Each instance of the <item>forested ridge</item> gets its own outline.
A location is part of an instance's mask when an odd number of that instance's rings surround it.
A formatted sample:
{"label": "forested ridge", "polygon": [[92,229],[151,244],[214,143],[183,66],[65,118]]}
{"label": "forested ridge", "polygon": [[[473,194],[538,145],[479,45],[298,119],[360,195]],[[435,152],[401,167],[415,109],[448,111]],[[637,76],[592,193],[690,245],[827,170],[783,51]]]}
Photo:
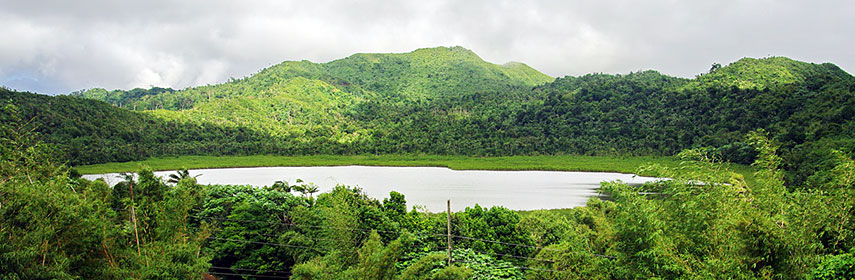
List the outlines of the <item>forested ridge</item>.
{"label": "forested ridge", "polygon": [[[393,192],[381,200],[366,196],[360,189],[341,186],[321,195],[310,182],[277,182],[271,186],[201,185],[184,169],[161,179],[145,167],[111,188],[103,180],[87,181],[57,161],[52,145],[46,145],[20,121],[2,127],[0,156],[0,276],[4,279],[196,279],[211,276],[227,279],[664,279],[692,278],[713,279],[847,279],[855,276],[855,221],[851,220],[855,211],[855,161],[841,152],[833,152],[834,164],[820,186],[785,185],[778,145],[762,132],[753,132],[744,140],[758,152],[755,179],[750,182],[717,161],[716,155],[705,149],[689,149],[679,153],[683,163],[676,168],[649,165],[645,171],[672,179],[634,187],[617,182],[605,182],[601,188],[612,200],[591,199],[585,207],[554,211],[515,212],[502,207],[483,208],[476,205],[450,215],[428,213],[407,205],[405,195]],[[453,248],[451,262],[446,250],[449,239]]]}
{"label": "forested ridge", "polygon": [[170,155],[202,155],[423,154],[489,156],[567,154],[576,155],[673,155],[688,147],[714,150],[724,160],[749,165],[757,155],[743,140],[748,132],[764,128],[780,144],[788,181],[797,184],[810,180],[816,171],[831,168],[830,150],[854,151],[855,147],[855,78],[832,64],[811,64],[780,57],[756,59],[745,58],[725,66],[717,65],[692,79],[672,77],[650,70],[621,75],[597,74],[553,79],[521,63],[497,65],[483,61],[475,53],[460,47],[440,47],[399,54],[359,54],[326,63],[286,62],[266,68],[253,75],[221,84],[176,90],[160,88],[106,91],[100,88],[77,92],[71,96],[106,101],[116,107],[65,97],[49,97],[2,90],[2,99],[20,105],[25,119],[34,119],[47,142],[59,145],[72,165],[133,160]]}
{"label": "forested ridge", "polygon": [[[725,66],[716,64],[693,79],[671,77],[651,70],[619,75],[597,74],[553,79],[521,63],[490,64],[463,47],[422,49],[403,54],[358,54],[328,63],[286,62],[226,83],[182,89],[87,90],[56,97],[0,89],[3,157],[0,174],[0,279],[94,278],[105,279],[199,278],[205,272],[224,278],[365,279],[648,279],[652,278],[819,279],[852,278],[855,259],[855,178],[855,78],[832,64],[812,64],[779,57],[742,59]],[[408,208],[404,194],[392,193],[381,202],[345,185],[320,195],[312,184],[285,181],[261,188],[245,186],[200,186],[184,171],[170,178],[157,178],[145,167],[115,187],[78,178],[71,166],[170,155],[247,155],[252,154],[290,155],[417,154],[488,156],[572,154],[585,155],[673,155],[683,160],[679,167],[648,166],[639,172],[673,179],[633,188],[619,183],[604,183],[601,190],[613,200],[592,199],[587,206],[561,211],[516,212],[501,207],[468,209],[451,215],[454,263],[446,263],[446,216]],[[724,162],[753,164],[758,172],[751,181],[730,170]]]}

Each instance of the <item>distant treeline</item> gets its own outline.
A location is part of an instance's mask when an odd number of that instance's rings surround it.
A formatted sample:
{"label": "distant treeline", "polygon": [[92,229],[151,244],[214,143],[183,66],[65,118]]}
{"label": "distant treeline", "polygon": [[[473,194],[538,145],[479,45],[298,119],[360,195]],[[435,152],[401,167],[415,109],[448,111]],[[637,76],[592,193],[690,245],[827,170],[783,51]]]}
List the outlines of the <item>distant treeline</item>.
{"label": "distant treeline", "polygon": [[[609,181],[601,187],[613,200],[591,199],[585,207],[550,211],[517,212],[501,207],[471,207],[447,216],[408,207],[404,194],[393,192],[381,200],[369,197],[357,188],[339,186],[328,192],[317,194],[317,187],[309,183],[279,181],[270,186],[200,185],[185,169],[160,179],[145,167],[111,188],[103,180],[87,181],[57,162],[50,145],[45,145],[15,122],[0,129],[0,279],[197,279],[209,274],[224,279],[556,279],[850,279],[855,273],[855,187],[855,161],[837,151],[825,182],[813,188],[788,188],[784,183],[776,144],[759,133],[750,133],[747,142],[758,152],[757,173],[752,181],[711,160],[716,156],[704,149],[691,149],[680,152],[681,164],[675,168],[648,166],[647,172],[672,179],[637,187]],[[448,242],[454,250],[449,261]]]}
{"label": "distant treeline", "polygon": [[619,75],[598,74],[552,79],[521,63],[496,65],[485,62],[469,50],[457,47],[425,49],[405,54],[359,54],[329,63],[287,62],[267,68],[254,75],[221,84],[177,90],[159,88],[109,91],[98,89],[76,92],[73,96],[106,101],[114,105],[63,96],[51,97],[2,90],[0,97],[18,107],[23,120],[35,119],[33,126],[50,143],[58,145],[72,165],[134,160],[163,155],[231,155],[254,154],[294,155],[317,154],[421,154],[485,156],[563,154],[596,155],[673,155],[686,148],[703,148],[714,152],[720,160],[751,164],[757,155],[745,142],[746,133],[762,128],[781,145],[780,153],[786,158],[787,180],[795,185],[808,181],[817,171],[831,168],[831,150],[855,151],[855,78],[832,64],[810,64],[785,58],[743,59],[723,67],[717,66],[693,79],[676,78],[649,71]]}

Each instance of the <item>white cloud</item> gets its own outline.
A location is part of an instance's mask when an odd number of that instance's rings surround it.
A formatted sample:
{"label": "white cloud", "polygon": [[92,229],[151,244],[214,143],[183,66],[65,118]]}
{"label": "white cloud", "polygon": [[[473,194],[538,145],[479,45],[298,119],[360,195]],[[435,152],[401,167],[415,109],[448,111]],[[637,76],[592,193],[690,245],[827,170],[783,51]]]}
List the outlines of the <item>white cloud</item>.
{"label": "white cloud", "polygon": [[783,55],[812,62],[833,62],[845,69],[855,69],[855,60],[850,50],[855,38],[849,34],[855,24],[847,13],[855,8],[855,3],[847,1],[558,1],[335,1],[329,0],[307,1],[164,1],[22,1],[0,0],[0,38],[0,83],[25,90],[47,93],[64,93],[89,87],[122,88],[161,86],[178,88],[226,81],[230,77],[241,77],[285,60],[308,60],[325,62],[359,52],[406,52],[423,47],[459,45],[472,49],[486,60],[496,63],[520,61],[553,76],[580,75],[592,72],[622,73],[645,69],[656,69],[668,74],[690,77],[706,70],[712,62],[727,63],[745,56]]}

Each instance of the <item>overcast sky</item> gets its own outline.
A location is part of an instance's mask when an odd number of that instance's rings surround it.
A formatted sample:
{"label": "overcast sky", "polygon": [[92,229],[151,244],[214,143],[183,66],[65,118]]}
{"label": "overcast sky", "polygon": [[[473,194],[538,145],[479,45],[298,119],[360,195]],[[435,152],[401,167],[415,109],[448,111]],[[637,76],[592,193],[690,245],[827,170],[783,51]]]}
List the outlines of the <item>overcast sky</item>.
{"label": "overcast sky", "polygon": [[230,77],[242,77],[286,60],[325,62],[361,52],[407,52],[424,47],[459,45],[471,49],[487,61],[500,64],[510,61],[523,62],[551,76],[578,75],[595,72],[616,73],[653,69],[671,75],[689,77],[708,70],[713,61],[726,64],[743,57],[785,56],[809,62],[833,62],[851,74],[855,67],[855,1],[739,1],[717,0],[693,1],[430,1],[328,1],[324,0],[302,1],[171,1],[159,0],[137,1],[0,0],[0,85],[16,89],[51,94],[64,93],[89,88],[125,89],[155,86],[178,88],[224,82]]}

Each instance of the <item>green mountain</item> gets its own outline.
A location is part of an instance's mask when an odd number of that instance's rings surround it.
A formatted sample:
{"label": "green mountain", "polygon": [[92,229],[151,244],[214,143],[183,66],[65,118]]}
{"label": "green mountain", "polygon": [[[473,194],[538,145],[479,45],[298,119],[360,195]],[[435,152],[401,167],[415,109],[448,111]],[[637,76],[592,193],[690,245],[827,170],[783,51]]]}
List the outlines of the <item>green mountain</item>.
{"label": "green mountain", "polygon": [[138,160],[153,156],[172,154],[215,153],[242,153],[244,142],[250,139],[262,142],[270,137],[250,129],[218,126],[207,123],[199,124],[191,124],[164,120],[148,115],[115,107],[104,102],[64,96],[50,96],[0,89],[0,99],[5,103],[0,111],[0,119],[5,124],[20,126],[17,130],[24,131],[34,131],[40,135],[42,141],[56,145],[65,159],[72,165],[102,162]]}
{"label": "green mountain", "polygon": [[[461,100],[490,99],[492,103],[524,100],[522,95],[507,95],[555,80],[521,63],[511,63],[500,65],[485,62],[472,51],[460,47],[420,49],[401,54],[356,54],[346,58],[320,64],[305,61],[295,62],[289,61],[265,69],[251,76],[226,83],[178,90],[155,88],[150,90],[136,89],[130,91],[94,89],[71,94],[75,96],[105,101],[120,107],[135,110],[147,110],[148,114],[167,120],[179,120],[185,122],[208,122],[228,127],[247,126],[276,136],[301,138],[316,130],[328,131],[336,142],[372,141],[367,127],[381,126],[389,118],[406,118],[399,113],[434,108],[447,109],[448,104],[459,104]],[[377,124],[364,124],[355,120],[379,119]]]}
{"label": "green mountain", "polygon": [[[779,57],[757,59],[745,58],[723,67],[715,64],[709,72],[690,79],[671,77],[651,70],[623,75],[595,74],[553,79],[521,63],[498,65],[483,61],[473,52],[460,47],[439,47],[398,54],[359,54],[326,63],[284,62],[247,77],[225,83],[178,90],[156,88],[125,91],[87,90],[72,95],[115,104],[114,110],[136,109],[135,117],[179,126],[188,135],[201,132],[189,128],[208,127],[243,132],[245,136],[228,138],[225,143],[241,148],[211,151],[198,141],[185,143],[180,151],[153,150],[144,156],[171,154],[366,154],[458,154],[486,156],[532,154],[641,155],[673,155],[686,148],[704,147],[726,160],[750,164],[756,154],[744,140],[747,133],[761,128],[782,145],[783,155],[788,158],[793,181],[808,181],[815,171],[830,167],[830,150],[855,151],[855,78],[832,64],[812,64]],[[128,159],[116,156],[87,159],[71,155],[76,164]],[[67,145],[86,135],[62,134],[52,142]],[[126,143],[146,146],[151,139],[128,139]],[[99,149],[118,149],[119,144]],[[58,125],[47,121],[43,124],[49,127]]]}
{"label": "green mountain", "polygon": [[[623,75],[593,74],[552,80],[521,64],[492,65],[463,48],[435,48],[404,54],[360,54],[329,63],[287,62],[229,83],[177,90],[159,88],[124,91],[93,90],[57,97],[0,89],[0,218],[0,279],[55,279],[198,278],[202,273],[249,278],[350,279],[536,279],[850,279],[855,261],[855,160],[855,78],[831,64],[810,64],[785,58],[743,59],[691,79],[675,78],[651,70]],[[585,207],[523,213],[500,207],[471,207],[447,217],[408,209],[404,194],[393,192],[381,201],[344,185],[318,195],[311,184],[290,185],[281,181],[269,187],[197,184],[185,169],[168,184],[145,168],[114,186],[78,178],[54,160],[68,161],[71,165],[140,159],[152,156],[199,154],[360,154],[364,153],[495,155],[538,154],[683,155],[679,167],[651,168],[655,175],[672,179],[634,187],[609,181],[600,188],[613,199],[592,198]],[[757,158],[760,164],[752,181],[718,163],[718,159],[746,163]],[[446,263],[448,244],[454,245],[452,265]],[[778,164],[786,168],[784,182]]]}
{"label": "green mountain", "polygon": [[[507,87],[530,87],[550,82],[554,79],[522,63],[494,64],[484,61],[473,52],[461,47],[440,47],[417,50],[409,53],[395,54],[356,54],[346,58],[319,64],[306,61],[288,61],[262,70],[245,78],[233,80],[228,83],[191,88],[179,91],[157,88],[148,91],[140,89],[125,91],[119,90],[108,92],[103,89],[93,89],[72,94],[80,97],[102,100],[124,108],[147,110],[160,109],[178,110],[191,108],[196,104],[222,98],[247,97],[266,97],[279,94],[282,88],[294,83],[293,78],[301,78],[326,83],[351,94],[350,98],[375,97],[414,101],[438,99],[480,91],[500,89]],[[308,95],[315,93],[309,90]]]}
{"label": "green mountain", "polygon": [[743,90],[750,89],[764,90],[780,88],[789,85],[797,85],[808,83],[814,83],[810,86],[816,88],[830,84],[834,84],[841,80],[852,79],[851,75],[831,63],[815,64],[797,61],[784,57],[770,57],[761,59],[744,58],[725,67],[714,69],[708,74],[700,76],[690,85],[700,87],[736,87]]}

